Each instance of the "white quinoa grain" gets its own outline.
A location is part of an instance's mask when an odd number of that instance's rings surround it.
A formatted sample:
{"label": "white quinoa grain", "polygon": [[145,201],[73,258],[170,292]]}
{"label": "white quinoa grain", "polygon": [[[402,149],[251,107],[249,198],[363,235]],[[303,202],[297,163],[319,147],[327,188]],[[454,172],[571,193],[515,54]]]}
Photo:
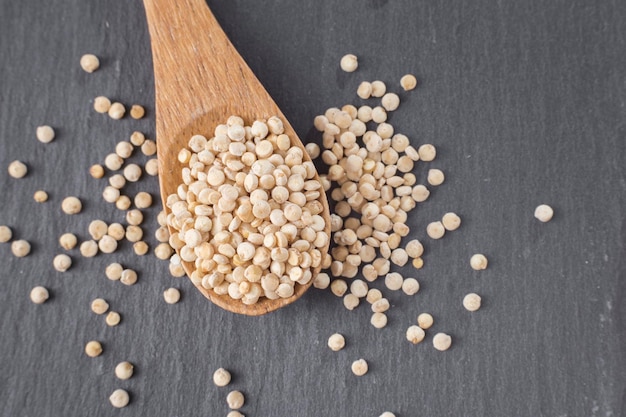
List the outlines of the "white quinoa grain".
{"label": "white quinoa grain", "polygon": [[392,111],[396,110],[399,106],[400,102],[399,96],[397,94],[393,93],[387,93],[382,97],[381,102],[381,104],[386,111]]}
{"label": "white quinoa grain", "polygon": [[101,252],[108,254],[112,253],[116,250],[118,245],[117,240],[116,240],[112,237],[108,235],[104,235],[99,241],[98,243],[98,247]]}
{"label": "white quinoa grain", "polygon": [[21,239],[20,240],[16,240],[11,243],[11,249],[14,256],[19,257],[23,257],[27,256],[30,252],[31,250],[31,246],[29,242],[25,240]]}
{"label": "white quinoa grain", "polygon": [[134,270],[130,269],[124,269],[121,274],[120,279],[121,282],[126,285],[134,285],[137,281],[137,274]]}
{"label": "white quinoa grain", "polygon": [[329,338],[327,343],[329,348],[333,351],[337,351],[342,350],[345,346],[345,340],[344,336],[338,333],[332,334]]}
{"label": "white quinoa grain", "polygon": [[342,297],[345,293],[346,292],[348,287],[346,282],[344,280],[340,279],[335,279],[335,280],[331,282],[330,286],[331,288],[331,292],[335,295],[339,297]]}
{"label": "white quinoa grain", "polygon": [[110,395],[109,400],[112,406],[116,408],[123,408],[127,406],[130,400],[128,392],[122,389],[117,389]]}
{"label": "white quinoa grain", "polygon": [[368,371],[368,363],[363,359],[358,359],[352,363],[351,368],[353,374],[357,376],[361,376],[365,375]]}
{"label": "white quinoa grain", "polygon": [[152,158],[146,162],[144,166],[144,170],[148,175],[153,176],[157,176],[158,174],[158,161],[156,158]]}
{"label": "white quinoa grain", "polygon": [[5,243],[10,241],[12,237],[12,231],[8,226],[4,225],[0,225],[0,243]]}
{"label": "white quinoa grain", "polygon": [[422,256],[423,252],[423,246],[419,240],[415,239],[414,239],[406,243],[406,245],[405,250],[408,256],[412,258],[418,258]]}
{"label": "white quinoa grain", "polygon": [[108,226],[107,233],[108,235],[112,237],[116,240],[118,241],[122,240],[125,236],[126,231],[125,230],[123,226],[119,223],[112,223]]}
{"label": "white quinoa grain", "polygon": [[355,295],[351,293],[347,293],[343,298],[343,303],[345,308],[349,310],[353,310],[358,306],[360,302],[359,298]]}
{"label": "white quinoa grain", "polygon": [[417,293],[419,291],[420,287],[419,282],[414,278],[405,278],[402,284],[402,290],[405,294],[409,295],[413,295]]}
{"label": "white quinoa grain", "polygon": [[470,266],[475,270],[482,270],[486,269],[488,265],[488,261],[486,257],[482,254],[474,254],[470,259]]}
{"label": "white quinoa grain", "polygon": [[137,164],[131,163],[126,166],[123,171],[124,176],[128,182],[137,182],[140,178],[142,174],[142,172],[141,168]]}
{"label": "white quinoa grain", "polygon": [[125,106],[121,103],[117,102],[115,102],[111,104],[111,106],[108,111],[108,114],[111,119],[118,120],[124,117],[126,110]]}
{"label": "white quinoa grain", "polygon": [[372,90],[371,92],[371,96],[374,97],[382,97],[386,92],[386,87],[385,83],[379,80],[376,80],[371,83]]}
{"label": "white quinoa grain", "polygon": [[180,299],[180,292],[178,289],[174,288],[170,288],[166,290],[165,290],[163,294],[164,299],[166,303],[171,304],[177,304]]}
{"label": "white quinoa grain", "polygon": [[394,414],[391,412],[385,411],[387,412],[383,412],[379,417],[396,417],[395,414]]}
{"label": "white quinoa grain", "polygon": [[438,169],[430,169],[428,172],[427,180],[430,185],[436,186],[440,185],[444,182],[445,178],[443,171],[442,171]]}
{"label": "white quinoa grain", "polygon": [[98,69],[100,64],[98,57],[92,54],[84,54],[80,59],[80,65],[83,70],[88,73],[92,73]]}
{"label": "white quinoa grain", "polygon": [[330,284],[330,278],[328,274],[326,273],[319,273],[315,278],[313,282],[313,286],[316,288],[321,289],[327,289]]}
{"label": "white quinoa grain", "polygon": [[404,266],[408,261],[408,255],[407,253],[404,249],[400,248],[396,248],[398,249],[394,249],[391,253],[390,259],[393,264],[400,266]]}
{"label": "white quinoa grain", "polygon": [[401,290],[403,282],[403,278],[400,274],[396,272],[391,272],[393,273],[388,273],[385,278],[385,286],[389,289],[393,291]]}
{"label": "white quinoa grain", "polygon": [[223,368],[219,368],[214,372],[213,377],[213,381],[216,386],[221,387],[227,386],[231,381],[231,375],[229,371]]}
{"label": "white quinoa grain", "polygon": [[152,201],[152,197],[149,193],[141,191],[143,192],[141,192],[137,193],[134,199],[134,202],[135,206],[139,209],[143,209],[148,208],[152,205],[153,199]]}
{"label": "white quinoa grain", "polygon": [[99,96],[94,99],[94,106],[93,104],[94,110],[98,113],[102,113],[100,114],[108,113],[109,110],[111,106],[111,102],[107,97],[103,96]]}
{"label": "white quinoa grain", "polygon": [[62,202],[61,207],[63,212],[70,215],[77,214],[82,210],[82,204],[78,197],[70,196],[65,198]]}
{"label": "white quinoa grain", "polygon": [[423,144],[425,145],[421,145],[418,149],[419,159],[425,162],[429,162],[435,159],[436,155],[436,148],[431,144]]}
{"label": "white quinoa grain", "polygon": [[109,304],[103,299],[101,298],[97,298],[92,301],[91,306],[91,310],[96,314],[101,315],[107,312],[109,308]]}
{"label": "white quinoa grain", "polygon": [[81,242],[80,249],[79,247],[80,252],[83,257],[93,257],[97,255],[98,251],[98,243],[93,240],[89,240],[82,243]]}
{"label": "white quinoa grain", "polygon": [[433,338],[433,344],[434,348],[440,351],[445,351],[449,349],[451,345],[452,341],[451,337],[448,335],[444,333],[437,333]]}
{"label": "white quinoa grain", "polygon": [[413,259],[412,264],[415,269],[421,269],[423,266],[424,262],[422,258],[420,257]]}
{"label": "white quinoa grain", "polygon": [[108,226],[104,221],[100,220],[93,220],[88,227],[88,232],[92,238],[97,241],[101,239],[105,235],[107,234]]}
{"label": "white quinoa grain", "polygon": [[370,98],[372,91],[372,87],[371,83],[370,83],[366,81],[360,83],[357,89],[357,96],[358,96],[363,99],[367,99]]}
{"label": "white quinoa grain", "polygon": [[469,293],[464,297],[463,301],[463,305],[466,310],[473,312],[478,310],[481,306],[481,297],[477,294],[473,293]]}
{"label": "white quinoa grain", "polygon": [[235,410],[231,410],[227,415],[227,417],[245,417],[244,415],[239,412]]}
{"label": "white quinoa grain", "polygon": [[424,330],[420,327],[416,325],[412,325],[407,329],[406,333],[406,337],[408,341],[414,344],[417,344],[423,341],[425,334]]}
{"label": "white quinoa grain", "polygon": [[387,317],[384,313],[376,312],[377,313],[373,313],[371,317],[370,322],[372,326],[378,329],[384,328],[387,324]]}
{"label": "white quinoa grain", "polygon": [[411,74],[405,74],[400,80],[400,84],[402,88],[406,91],[409,91],[414,89],[417,85],[417,81],[415,76]]}
{"label": "white quinoa grain", "polygon": [[124,361],[117,364],[114,371],[116,377],[121,380],[127,380],[131,378],[133,374],[134,370],[134,365],[128,361]]}
{"label": "white quinoa grain", "polygon": [[141,256],[145,255],[149,251],[149,247],[147,243],[143,241],[138,241],[133,244],[133,250],[136,255]]}
{"label": "white quinoa grain", "polygon": [[141,240],[143,236],[143,232],[140,226],[130,225],[126,227],[126,232],[125,236],[127,240],[134,243],[139,241]]}
{"label": "white quinoa grain", "polygon": [[445,229],[442,223],[443,222],[438,221],[437,222],[433,222],[428,224],[426,230],[427,233],[430,238],[435,239],[439,239],[443,237],[445,233]]}
{"label": "white quinoa grain", "polygon": [[96,341],[90,341],[86,344],[85,349],[85,354],[88,356],[93,358],[99,356],[102,352],[103,350],[100,342]]}
{"label": "white quinoa grain", "polygon": [[61,235],[59,239],[59,243],[62,248],[66,250],[70,250],[76,247],[78,240],[76,236],[74,234],[70,233],[66,233],[62,235]]}
{"label": "white quinoa grain", "polygon": [[244,395],[239,391],[235,390],[230,392],[227,396],[226,400],[229,408],[234,410],[238,410],[239,409],[244,405],[245,401]]}
{"label": "white quinoa grain", "polygon": [[460,217],[456,214],[452,212],[451,212],[444,214],[441,221],[444,227],[447,231],[453,231],[459,228],[461,221]]}
{"label": "white quinoa grain", "polygon": [[98,179],[102,178],[104,175],[104,168],[99,164],[93,164],[89,169],[89,173],[93,178]]}
{"label": "white quinoa grain", "polygon": [[53,128],[47,125],[44,125],[42,126],[37,127],[36,132],[36,136],[39,141],[43,143],[48,143],[55,139],[55,132]]}
{"label": "white quinoa grain", "polygon": [[547,222],[551,220],[553,216],[553,209],[548,205],[543,204],[538,206],[537,206],[534,213],[534,217],[540,221],[543,222]]}
{"label": "white quinoa grain", "polygon": [[41,190],[39,190],[34,193],[33,197],[35,201],[35,202],[40,203],[46,202],[48,199],[48,195],[45,191]]}
{"label": "white quinoa grain", "polygon": [[137,120],[143,118],[145,114],[145,108],[140,105],[136,104],[131,106],[130,114],[132,118]]}
{"label": "white quinoa grain", "polygon": [[49,296],[49,292],[48,291],[45,287],[41,286],[36,286],[31,290],[30,294],[30,298],[33,303],[37,304],[41,304],[48,300]]}
{"label": "white quinoa grain", "polygon": [[131,134],[130,139],[130,143],[134,145],[139,147],[143,145],[145,141],[145,135],[138,131],[136,131]]}
{"label": "white quinoa grain", "polygon": [[28,170],[26,165],[20,161],[16,160],[12,162],[11,162],[8,167],[8,172],[10,176],[17,179],[22,178],[27,174]]}
{"label": "white quinoa grain", "polygon": [[114,311],[110,311],[105,318],[105,322],[109,327],[113,327],[118,325],[121,321],[121,317],[119,313]]}
{"label": "white quinoa grain", "polygon": [[340,62],[340,66],[343,71],[348,72],[355,72],[358,67],[358,57],[352,54],[346,54],[341,58]]}
{"label": "white quinoa grain", "polygon": [[122,141],[118,142],[115,148],[115,152],[120,158],[125,159],[129,158],[132,154],[134,149],[132,144],[130,142],[126,141]]}
{"label": "white quinoa grain", "polygon": [[420,313],[417,318],[417,322],[419,327],[425,330],[430,328],[433,324],[434,320],[432,316],[428,313]]}
{"label": "white quinoa grain", "polygon": [[148,139],[147,138],[141,146],[141,150],[143,154],[147,156],[151,156],[155,154],[157,150],[155,141],[150,140]]}
{"label": "white quinoa grain", "polygon": [[72,259],[67,255],[63,254],[59,254],[54,257],[53,261],[53,265],[56,270],[60,272],[64,272],[66,271],[71,267],[72,263]]}

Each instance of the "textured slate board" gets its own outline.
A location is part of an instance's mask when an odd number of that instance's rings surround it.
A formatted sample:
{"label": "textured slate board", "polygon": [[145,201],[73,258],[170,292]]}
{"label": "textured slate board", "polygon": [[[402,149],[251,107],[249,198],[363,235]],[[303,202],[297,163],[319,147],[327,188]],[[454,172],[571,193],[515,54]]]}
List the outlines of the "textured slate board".
{"label": "textured slate board", "polygon": [[[385,330],[371,328],[366,305],[349,313],[332,294],[313,290],[295,305],[261,318],[237,317],[208,304],[186,279],[171,279],[163,262],[133,255],[127,242],[114,254],[84,260],[73,250],[74,267],[63,275],[50,267],[60,233],[72,231],[85,238],[89,220],[123,221],[122,215],[99,198],[104,182],[89,178],[85,172],[137,129],[154,134],[153,83],[149,42],[141,1],[0,1],[0,224],[12,225],[16,236],[34,242],[30,257],[14,259],[8,245],[0,245],[0,416],[226,416],[225,390],[211,384],[211,372],[220,365],[233,370],[233,387],[246,393],[246,416],[377,416],[387,409],[399,416],[618,416],[625,415],[625,256],[624,197],[625,193],[626,3],[619,1],[384,1],[209,1],[220,23],[304,139],[320,140],[311,128],[313,117],[328,107],[360,102],[353,93],[361,80],[383,79],[396,92],[403,73],[415,72],[422,85],[410,94],[400,93],[403,104],[389,119],[417,144],[431,142],[438,146],[438,159],[430,165],[445,170],[447,180],[409,219],[412,235],[424,240],[427,253],[423,271],[401,270],[420,279],[422,290],[414,298],[389,293],[393,305]],[[145,103],[149,116],[141,121],[113,121],[92,111],[92,98],[103,94],[127,104]],[[463,217],[462,229],[437,242],[425,238],[425,225],[452,209]],[[423,345],[411,346],[404,338],[404,331],[423,310],[435,315],[435,324]],[[116,260],[141,272],[138,285],[128,288],[104,278],[104,266]],[[104,296],[123,317],[121,326],[109,328],[88,309],[91,299]],[[106,398],[117,386],[129,389],[133,400],[127,409],[113,410]],[[79,216],[62,215],[59,202],[67,195],[78,195],[86,205]],[[79,57],[89,51],[101,56],[102,69],[89,76],[78,67]],[[45,122],[57,128],[57,139],[46,147],[34,140],[35,127]],[[112,368],[122,359],[136,363],[136,375],[126,382],[115,381]],[[433,350],[430,339],[436,330],[451,333],[454,347],[444,354]],[[338,68],[339,57],[350,51],[361,57],[358,73],[345,75]],[[463,310],[460,299],[471,290],[483,295],[483,308],[473,315]],[[38,307],[27,300],[31,287],[41,284],[51,289],[52,300]],[[6,165],[16,158],[29,164],[29,176],[19,181],[6,176]],[[532,216],[535,205],[548,202],[556,210],[554,221],[540,225]],[[490,269],[476,274],[468,268],[469,255],[482,251],[490,258]],[[334,354],[325,347],[328,335],[337,331],[347,335],[347,349]],[[370,362],[370,373],[359,379],[350,374],[349,363],[362,356]],[[172,285],[182,289],[182,303],[171,307],[162,301],[161,292]],[[81,351],[90,339],[103,340],[103,356],[89,360]],[[146,211],[146,239],[153,248],[157,207]],[[51,201],[40,206],[31,199],[34,190],[47,189]],[[157,190],[156,178],[148,178],[127,191]],[[415,171],[423,179],[427,168],[423,164]]]}

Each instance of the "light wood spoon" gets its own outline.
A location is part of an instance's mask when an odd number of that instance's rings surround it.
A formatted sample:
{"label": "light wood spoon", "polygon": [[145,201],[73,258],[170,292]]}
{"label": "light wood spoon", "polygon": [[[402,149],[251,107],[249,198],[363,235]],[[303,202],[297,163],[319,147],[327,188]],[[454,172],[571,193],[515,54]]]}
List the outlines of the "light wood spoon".
{"label": "light wood spoon", "polygon": [[[181,170],[183,166],[177,159],[178,153],[194,134],[212,135],[216,125],[225,123],[230,115],[239,115],[248,125],[258,119],[267,119],[272,116],[279,116],[284,124],[285,132],[291,139],[293,144],[302,148],[305,160],[310,159],[296,133],[276,104],[235,49],[209,9],[204,0],[144,0],[151,41],[154,69],[156,105],[156,130],[160,188],[164,209],[167,196],[173,193],[182,182]],[[226,295],[220,295],[199,285],[195,286],[212,302],[231,312],[253,316],[264,314],[294,302],[311,286],[313,279],[306,285],[296,285],[294,295],[289,298],[273,300],[262,297],[255,305],[247,305]],[[326,222],[326,232],[330,237],[330,220],[328,204],[325,194],[322,190],[320,199],[324,207],[323,216]],[[185,272],[190,276],[195,267],[192,263],[184,263]],[[321,271],[319,267],[312,271],[314,277]],[[328,250],[327,246],[322,252],[324,257]]]}

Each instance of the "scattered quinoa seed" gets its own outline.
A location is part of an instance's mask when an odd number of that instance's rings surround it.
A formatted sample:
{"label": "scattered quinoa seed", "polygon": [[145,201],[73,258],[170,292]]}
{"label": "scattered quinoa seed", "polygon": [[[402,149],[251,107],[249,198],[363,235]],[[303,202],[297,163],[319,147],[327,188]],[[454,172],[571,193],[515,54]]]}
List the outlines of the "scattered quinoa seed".
{"label": "scattered quinoa seed", "polygon": [[100,342],[96,341],[90,341],[86,344],[85,349],[85,351],[86,355],[93,358],[99,356],[102,352],[103,350]]}
{"label": "scattered quinoa seed", "polygon": [[123,104],[122,104],[118,102],[114,102],[109,109],[108,112],[109,117],[116,120],[123,118],[125,114],[126,110]]}
{"label": "scattered quinoa seed", "polygon": [[165,302],[169,304],[176,304],[180,299],[180,292],[178,289],[174,288],[170,288],[166,290],[165,290],[163,294]]}
{"label": "scattered quinoa seed", "polygon": [[386,92],[386,87],[385,83],[379,80],[376,80],[371,83],[372,90],[371,92],[371,96],[376,97],[378,98],[383,96]]}
{"label": "scattered quinoa seed", "polygon": [[82,256],[85,257],[89,258],[90,257],[94,257],[98,252],[98,243],[93,240],[87,240],[89,241],[85,241],[81,244],[79,249]]}
{"label": "scattered quinoa seed", "polygon": [[68,270],[71,266],[72,265],[72,261],[70,257],[68,255],[64,254],[59,254],[54,257],[53,261],[53,265],[56,270],[60,272],[64,272]]}
{"label": "scattered quinoa seed", "polygon": [[8,172],[10,176],[17,179],[22,178],[26,175],[28,170],[26,165],[20,161],[16,160],[16,161],[11,162],[8,167]]}
{"label": "scattered quinoa seed", "polygon": [[461,223],[461,221],[460,217],[456,214],[452,212],[447,212],[449,213],[444,214],[441,221],[444,227],[447,231],[453,231],[459,228]]}
{"label": "scattered quinoa seed", "polygon": [[534,213],[534,217],[540,221],[543,222],[547,222],[551,220],[553,216],[553,209],[548,205],[543,204],[538,206],[537,206]]}
{"label": "scattered quinoa seed", "polygon": [[469,293],[464,297],[463,301],[463,305],[465,309],[471,312],[474,312],[481,308],[481,297],[478,295],[474,293]]}
{"label": "scattered quinoa seed", "polygon": [[120,323],[121,319],[121,318],[120,314],[114,311],[110,311],[105,318],[105,322],[108,326],[112,327],[116,326]]}
{"label": "scattered quinoa seed", "polygon": [[91,310],[96,314],[101,315],[107,312],[109,308],[109,304],[103,299],[101,298],[97,298],[92,301],[91,306]]}
{"label": "scattered quinoa seed", "polygon": [[331,335],[328,340],[328,347],[333,351],[337,351],[342,350],[345,346],[345,340],[344,336],[338,333],[334,333],[336,334]]}
{"label": "scattered quinoa seed", "polygon": [[108,112],[111,106],[111,102],[107,97],[103,96],[99,96],[94,99],[94,110],[98,113],[102,113],[100,114],[106,113]]}
{"label": "scattered quinoa seed", "polygon": [[121,264],[117,263],[111,263],[106,267],[105,272],[106,277],[110,280],[120,280],[123,270],[124,270]]}
{"label": "scattered quinoa seed", "polygon": [[20,239],[21,240],[16,240],[12,242],[11,247],[12,252],[14,256],[21,258],[26,256],[30,253],[31,247],[30,243],[26,240]]}
{"label": "scattered quinoa seed", "polygon": [[387,324],[387,317],[384,313],[378,312],[374,313],[373,313],[371,317],[370,322],[372,326],[378,329],[384,328]]}
{"label": "scattered quinoa seed", "polygon": [[235,410],[237,410],[241,408],[244,404],[245,400],[244,395],[239,391],[235,390],[230,392],[227,396],[226,400],[229,408]]}
{"label": "scattered quinoa seed", "polygon": [[213,381],[216,386],[221,387],[227,386],[230,383],[231,379],[231,375],[229,371],[223,368],[219,368],[214,372],[213,377]]}
{"label": "scattered quinoa seed", "polygon": [[92,54],[84,54],[80,59],[80,65],[83,70],[88,73],[92,73],[98,69],[100,64],[99,61],[98,57]]}
{"label": "scattered quinoa seed", "polygon": [[117,389],[110,395],[109,400],[112,406],[116,408],[122,408],[128,405],[130,398],[128,392],[122,389]]}
{"label": "scattered quinoa seed", "polygon": [[98,179],[102,178],[104,175],[104,168],[99,164],[93,164],[89,169],[89,173],[93,178]]}
{"label": "scattered quinoa seed", "polygon": [[427,180],[430,185],[436,186],[440,185],[444,182],[445,178],[444,174],[441,170],[437,169],[430,169],[428,172]]}
{"label": "scattered quinoa seed", "polygon": [[140,147],[145,141],[145,135],[138,131],[136,131],[131,134],[130,139],[130,143],[136,146]]}
{"label": "scattered quinoa seed", "polygon": [[116,377],[121,380],[127,380],[132,377],[134,369],[134,365],[131,363],[127,361],[123,361],[118,364],[115,368],[114,372]]}
{"label": "scattered quinoa seed", "polygon": [[434,348],[440,351],[445,351],[449,349],[451,345],[452,341],[451,337],[448,335],[444,333],[437,333],[433,338],[433,344]]}
{"label": "scattered quinoa seed", "polygon": [[71,196],[65,198],[62,202],[61,207],[63,212],[70,215],[77,214],[82,210],[82,203],[77,197]]}
{"label": "scattered quinoa seed", "polygon": [[70,233],[66,233],[62,235],[61,235],[59,239],[59,243],[61,247],[65,250],[70,250],[76,247],[78,241],[76,236],[74,234]]}
{"label": "scattered quinoa seed", "polygon": [[343,71],[348,72],[355,72],[358,67],[358,57],[352,54],[346,54],[341,58],[340,62],[340,66]]}
{"label": "scattered quinoa seed", "polygon": [[476,254],[471,257],[470,262],[470,266],[475,270],[482,270],[486,269],[488,265],[488,261],[486,257],[482,254]]}
{"label": "scattered quinoa seed", "polygon": [[406,337],[408,341],[414,344],[417,344],[423,341],[425,334],[424,330],[420,327],[416,325],[412,325],[407,329],[406,333]]}
{"label": "scattered quinoa seed", "polygon": [[352,363],[351,368],[353,374],[357,376],[361,376],[365,375],[368,371],[368,363],[363,359],[358,359]]}
{"label": "scattered quinoa seed", "polygon": [[45,287],[41,286],[36,286],[31,290],[30,294],[30,298],[33,303],[37,304],[41,304],[45,302],[49,297],[49,293],[48,291]]}
{"label": "scattered quinoa seed", "polygon": [[35,201],[35,202],[42,203],[46,202],[48,199],[48,195],[45,191],[41,190],[39,190],[34,193],[33,197]]}
{"label": "scattered quinoa seed", "polygon": [[239,412],[235,410],[231,410],[227,415],[227,417],[245,417],[244,415]]}
{"label": "scattered quinoa seed", "polygon": [[36,136],[39,141],[43,143],[48,143],[52,141],[55,137],[55,132],[53,128],[47,125],[45,125],[37,127],[36,132]]}
{"label": "scattered quinoa seed", "polygon": [[379,417],[396,417],[395,414],[394,414],[391,412],[385,411],[387,412],[383,412]]}
{"label": "scattered quinoa seed", "polygon": [[414,89],[417,85],[417,81],[415,76],[411,74],[405,74],[400,80],[400,84],[402,88],[406,91],[409,91]]}
{"label": "scattered quinoa seed", "polygon": [[420,313],[417,318],[417,322],[419,327],[425,330],[430,328],[432,325],[434,321],[433,316],[428,313]]}
{"label": "scattered quinoa seed", "polygon": [[433,222],[427,225],[427,227],[426,231],[429,237],[433,239],[439,239],[443,237],[445,233],[445,229],[441,221],[436,221],[438,222]]}
{"label": "scattered quinoa seed", "polygon": [[147,243],[143,241],[138,241],[133,244],[133,251],[134,251],[136,255],[141,256],[145,255],[149,250],[149,247]]}
{"label": "scattered quinoa seed", "polygon": [[134,285],[137,281],[137,273],[133,270],[129,269],[126,269],[122,271],[122,273],[120,279],[121,282],[126,285]]}
{"label": "scattered quinoa seed", "polygon": [[4,225],[0,225],[0,243],[5,243],[10,241],[12,237],[12,231],[8,226]]}
{"label": "scattered quinoa seed", "polygon": [[131,117],[134,119],[140,119],[144,117],[145,113],[145,109],[140,105],[134,104],[136,105],[132,105],[130,112]]}
{"label": "scattered quinoa seed", "polygon": [[156,154],[156,144],[154,141],[150,140],[145,140],[143,144],[141,146],[141,150],[144,155],[149,156]]}

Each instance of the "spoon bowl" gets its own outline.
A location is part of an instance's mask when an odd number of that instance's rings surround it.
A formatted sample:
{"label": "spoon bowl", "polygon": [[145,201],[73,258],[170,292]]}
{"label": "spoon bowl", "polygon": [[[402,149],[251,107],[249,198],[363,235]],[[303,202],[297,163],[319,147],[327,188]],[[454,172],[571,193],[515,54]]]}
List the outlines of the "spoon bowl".
{"label": "spoon bowl", "polygon": [[[157,154],[159,165],[159,181],[164,210],[169,211],[165,203],[168,195],[176,193],[178,185],[182,183],[181,171],[183,167],[176,156],[194,134],[210,136],[218,124],[223,124],[232,114],[241,117],[247,125],[256,120],[277,116],[282,120],[285,132],[291,139],[292,144],[301,148],[306,161],[311,161],[301,141],[284,115],[234,47],[203,0],[144,0],[152,49],[155,85]],[[256,304],[248,305],[227,295],[220,295],[195,283],[196,288],[212,302],[231,312],[253,316],[264,314],[295,302],[311,285],[322,266],[312,269],[313,277],[306,286],[297,284],[291,297],[272,300],[262,296]],[[325,193],[321,192],[320,201],[324,208],[321,214],[326,223],[325,231],[330,237],[330,220],[328,204]],[[184,262],[183,266],[188,276],[195,270],[194,264]],[[320,249],[324,257],[328,250],[327,246]],[[315,179],[319,181],[317,173]]]}

